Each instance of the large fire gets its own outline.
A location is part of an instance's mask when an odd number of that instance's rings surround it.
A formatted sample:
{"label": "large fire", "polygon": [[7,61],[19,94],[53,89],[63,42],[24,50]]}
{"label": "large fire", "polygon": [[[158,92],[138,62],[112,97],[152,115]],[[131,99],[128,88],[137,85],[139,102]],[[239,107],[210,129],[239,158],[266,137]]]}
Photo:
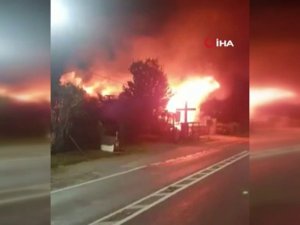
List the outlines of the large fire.
{"label": "large fire", "polygon": [[268,105],[281,100],[286,100],[295,97],[296,94],[293,92],[288,90],[277,88],[251,88],[250,91],[250,116],[252,117],[255,113],[258,108],[262,106]]}
{"label": "large fire", "polygon": [[[190,78],[178,84],[171,84],[171,88],[173,95],[169,101],[166,107],[167,111],[175,113],[177,109],[184,108],[186,103],[189,108],[195,108],[196,110],[188,112],[188,122],[196,121],[197,116],[199,113],[200,106],[207,98],[211,93],[219,88],[220,84],[211,76],[206,76],[204,77]],[[121,87],[113,83],[107,83],[107,80],[101,79],[93,78],[88,81],[84,81],[84,79],[74,71],[67,73],[63,74],[60,79],[60,84],[63,85],[70,83],[74,85],[83,89],[89,96],[96,97],[100,94],[103,96],[108,95],[114,95],[120,93]],[[180,122],[184,122],[184,113],[180,113]]]}
{"label": "large fire", "polygon": [[[184,108],[186,103],[189,108],[194,108],[197,110],[188,112],[188,122],[192,122],[195,121],[200,109],[201,104],[206,100],[209,95],[220,87],[220,84],[211,76],[205,76],[207,77],[191,78],[183,82],[176,86],[172,87],[172,90],[174,94],[169,101],[167,105],[167,111],[175,113],[178,108]],[[184,122],[184,113],[180,113],[180,122]]]}
{"label": "large fire", "polygon": [[102,79],[101,82],[98,80],[92,79],[88,81],[84,81],[82,77],[78,76],[75,71],[71,71],[73,72],[66,73],[61,76],[60,80],[60,84],[63,85],[70,83],[74,85],[83,89],[89,96],[96,97],[99,95],[97,94],[104,95],[110,95],[118,93],[120,91],[120,87],[119,87],[115,85],[108,84],[106,80]]}

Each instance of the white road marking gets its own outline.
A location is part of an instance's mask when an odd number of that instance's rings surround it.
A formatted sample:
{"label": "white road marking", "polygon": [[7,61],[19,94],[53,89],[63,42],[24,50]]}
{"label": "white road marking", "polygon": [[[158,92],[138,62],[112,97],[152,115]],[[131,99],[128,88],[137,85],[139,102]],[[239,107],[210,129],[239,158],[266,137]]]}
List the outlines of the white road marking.
{"label": "white road marking", "polygon": [[107,179],[118,176],[125,174],[142,169],[146,167],[147,166],[140,166],[128,170],[116,173],[106,176],[91,180],[90,180],[86,182],[81,183],[70,186],[69,186],[59,189],[51,191],[51,194],[53,194],[67,190],[68,190],[79,187],[85,185],[93,183]]}
{"label": "white road marking", "polygon": [[194,160],[199,158],[205,155],[217,152],[220,149],[217,149],[213,150],[203,150],[199,152],[194,153],[187,155],[181,156],[176,158],[168,159],[164,161],[152,163],[151,162],[150,166],[158,166],[168,164],[174,163],[185,162],[190,160]]}
{"label": "white road marking", "polygon": [[[196,172],[172,184],[160,189],[159,190],[122,208],[99,219],[87,225],[102,225],[109,224],[120,225],[126,222],[142,213],[147,210],[165,200],[196,183],[217,172],[248,156],[248,151],[243,151],[228,158]],[[126,216],[122,219],[116,220],[118,221],[113,221],[113,217],[125,211],[126,210],[133,210],[134,212]],[[149,204],[144,204],[141,202],[154,197],[159,197],[158,199]],[[142,207],[136,207],[140,205]]]}
{"label": "white road marking", "polygon": [[9,198],[8,199],[0,200],[0,206],[3,205],[10,204],[14,204],[18,202],[20,202],[27,201],[35,199],[49,196],[49,192],[47,191],[42,191],[41,193],[27,194],[22,196]]}
{"label": "white road marking", "polygon": [[6,195],[6,196],[10,194],[19,193],[29,192],[31,191],[33,192],[40,191],[44,190],[45,192],[49,192],[50,186],[49,184],[35,184],[37,185],[26,186],[14,188],[7,188],[0,190],[0,196],[2,195]]}
{"label": "white road marking", "polygon": [[111,178],[122,175],[139,170],[145,168],[149,166],[157,166],[169,163],[188,160],[191,159],[195,159],[204,154],[215,152],[218,150],[212,150],[208,151],[204,150],[199,152],[183,156],[177,157],[178,158],[169,159],[165,161],[158,162],[149,164],[150,165],[145,165],[137,167],[124,171],[115,173],[107,176],[101,177],[84,182],[77,184],[69,186],[51,191],[51,194],[55,194],[59,192],[76,188],[85,185],[108,179]]}

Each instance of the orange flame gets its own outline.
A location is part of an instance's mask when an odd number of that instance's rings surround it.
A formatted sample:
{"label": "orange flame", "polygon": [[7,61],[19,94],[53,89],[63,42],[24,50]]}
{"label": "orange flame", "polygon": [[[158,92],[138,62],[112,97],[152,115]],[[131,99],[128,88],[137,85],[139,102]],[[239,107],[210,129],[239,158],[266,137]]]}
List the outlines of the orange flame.
{"label": "orange flame", "polygon": [[[196,108],[196,111],[190,111],[188,114],[188,122],[196,121],[197,116],[200,110],[200,106],[207,98],[211,93],[219,88],[220,84],[211,76],[205,76],[207,77],[192,78],[172,88],[174,94],[169,101],[167,105],[167,111],[175,113],[178,108],[183,108],[187,102],[188,107]],[[184,122],[184,116],[181,112],[180,122]]]}
{"label": "orange flame", "polygon": [[[189,106],[197,109],[188,113],[188,122],[196,121],[197,116],[199,113],[199,109],[200,105],[204,102],[211,93],[219,88],[220,84],[211,76],[203,77],[191,78],[179,84],[171,85],[171,88],[174,94],[169,101],[166,107],[167,111],[175,113],[178,108],[184,108],[186,101]],[[104,79],[99,80],[95,77],[93,77],[87,82],[78,74],[74,71],[67,73],[63,74],[60,79],[60,84],[63,85],[70,83],[74,85],[83,89],[89,96],[96,97],[100,94],[103,96],[108,95],[116,94],[120,93],[121,89],[114,83],[110,84]],[[182,123],[184,120],[184,116],[182,112],[180,120]],[[105,82],[105,87],[103,86],[103,82]]]}
{"label": "orange flame", "polygon": [[94,79],[90,80],[87,82],[84,81],[82,77],[81,77],[74,71],[67,73],[63,74],[60,79],[60,84],[63,85],[70,83],[76,86],[77,87],[82,88],[89,96],[93,97],[97,97],[98,95],[99,94],[105,96],[105,95],[109,95],[117,93],[120,90],[117,86],[105,84],[103,78],[100,83],[100,81]]}

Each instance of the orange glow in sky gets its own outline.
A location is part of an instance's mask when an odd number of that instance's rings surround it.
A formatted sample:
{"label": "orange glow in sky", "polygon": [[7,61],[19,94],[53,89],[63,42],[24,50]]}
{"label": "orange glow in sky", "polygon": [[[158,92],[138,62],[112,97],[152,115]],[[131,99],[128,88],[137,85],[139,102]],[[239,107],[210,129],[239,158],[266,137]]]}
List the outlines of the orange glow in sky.
{"label": "orange glow in sky", "polygon": [[[219,88],[220,84],[211,76],[198,77],[199,76],[190,78],[178,84],[171,84],[171,89],[174,94],[169,101],[166,108],[170,112],[176,112],[176,109],[185,107],[185,102],[187,102],[189,107],[196,108],[196,111],[192,111],[188,113],[188,121],[190,122],[195,121],[198,114],[200,105],[204,102],[211,93]],[[63,74],[60,79],[60,84],[63,85],[70,83],[78,87],[83,89],[87,94],[91,96],[96,97],[100,94],[104,96],[118,94],[123,89],[114,83],[102,83],[106,81],[97,79],[97,77],[92,77],[89,81],[84,81],[82,77],[74,71]],[[185,120],[184,119],[184,115],[185,114],[181,113],[181,121]]]}
{"label": "orange glow in sky", "polygon": [[47,101],[45,102],[50,102],[50,88],[36,85],[33,86],[24,88],[20,89],[20,90],[7,87],[0,87],[0,97],[3,97],[18,101],[19,102],[26,102],[30,103],[37,102],[42,102]]}
{"label": "orange glow in sky", "polygon": [[289,90],[282,89],[278,88],[251,88],[250,91],[250,116],[252,117],[255,113],[258,108],[267,105],[271,104],[277,101],[290,99],[291,98],[295,97],[296,95],[295,93]]}
{"label": "orange glow in sky", "polygon": [[[212,92],[220,88],[220,84],[211,76],[207,76],[205,77],[191,78],[183,82],[178,85],[171,88],[174,94],[169,101],[167,105],[167,110],[170,112],[176,112],[176,109],[180,108],[184,108],[186,101],[189,108],[196,108],[196,111],[190,111],[188,114],[188,122],[192,122],[196,120],[196,116],[198,115],[200,106],[207,98]],[[180,123],[184,121],[184,113],[181,113]]]}
{"label": "orange glow in sky", "polygon": [[117,86],[107,85],[102,84],[99,80],[95,79],[89,80],[88,82],[84,82],[84,81],[81,77],[77,75],[75,71],[74,71],[63,74],[60,79],[60,84],[63,85],[70,83],[78,87],[83,89],[89,96],[96,97],[100,94],[104,96],[107,95],[111,95],[116,93],[120,90]]}

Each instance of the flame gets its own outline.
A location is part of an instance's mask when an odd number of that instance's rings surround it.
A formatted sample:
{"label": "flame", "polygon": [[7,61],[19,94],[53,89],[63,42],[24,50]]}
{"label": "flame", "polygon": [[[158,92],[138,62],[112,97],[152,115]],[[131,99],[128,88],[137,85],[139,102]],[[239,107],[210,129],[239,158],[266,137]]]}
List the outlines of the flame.
{"label": "flame", "polygon": [[82,82],[82,78],[77,76],[76,75],[75,71],[73,71],[62,75],[60,79],[60,84],[63,85],[67,85],[65,84],[70,83],[76,86],[81,86],[83,81]]}
{"label": "flame", "polygon": [[75,71],[73,71],[63,74],[60,79],[60,84],[63,85],[70,83],[76,86],[77,87],[82,88],[88,95],[92,97],[97,97],[99,93],[100,94],[104,96],[107,95],[111,95],[116,93],[120,90],[117,86],[113,85],[109,85],[106,83],[108,82],[101,78],[101,82],[95,78],[90,80],[86,83],[83,78],[78,75]]}
{"label": "flame", "polygon": [[277,101],[289,99],[290,98],[295,97],[296,94],[293,92],[288,90],[277,88],[254,88],[250,89],[250,117],[252,117],[255,113],[259,107],[266,105],[271,104]]}
{"label": "flame", "polygon": [[[192,78],[183,82],[177,86],[171,88],[174,94],[169,101],[167,105],[167,111],[175,113],[178,108],[184,108],[186,102],[188,107],[189,108],[195,108],[195,111],[189,111],[188,116],[188,122],[192,122],[195,121],[200,109],[200,105],[204,102],[211,93],[219,88],[220,84],[211,76],[205,76],[207,77]],[[184,115],[182,112],[180,115],[180,122],[184,122]]]}
{"label": "flame", "polygon": [[[196,121],[197,116],[199,112],[199,107],[207,98],[211,93],[220,87],[220,84],[211,76],[192,78],[178,84],[171,85],[171,89],[174,94],[169,101],[166,107],[167,111],[175,113],[177,109],[186,107],[185,106],[186,101],[189,108],[195,108],[195,111],[189,111],[188,116],[188,122]],[[67,73],[63,74],[60,79],[60,84],[63,85],[70,83],[74,85],[83,89],[89,96],[96,97],[100,94],[103,96],[107,95],[111,95],[120,93],[121,89],[114,83],[109,83],[103,78],[94,76],[87,82],[78,74],[74,71]],[[185,114],[181,113],[180,123],[184,121],[184,115]],[[104,81],[105,87],[103,84]]]}

